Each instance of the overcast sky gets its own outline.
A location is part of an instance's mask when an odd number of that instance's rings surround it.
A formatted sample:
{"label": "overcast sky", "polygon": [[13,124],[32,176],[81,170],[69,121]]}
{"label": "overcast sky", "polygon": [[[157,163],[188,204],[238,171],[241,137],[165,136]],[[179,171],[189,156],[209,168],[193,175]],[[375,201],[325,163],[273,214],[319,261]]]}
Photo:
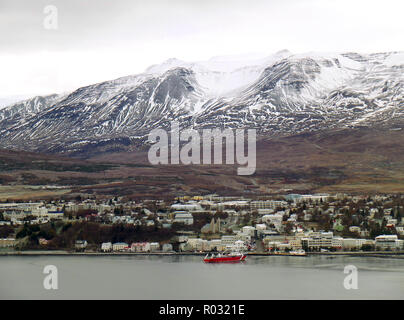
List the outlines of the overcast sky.
{"label": "overcast sky", "polygon": [[[140,73],[149,66],[172,57],[188,61],[205,60],[213,56],[252,53],[273,53],[286,48],[294,53],[313,51],[363,52],[404,51],[404,20],[402,16],[404,11],[403,0],[232,0],[0,0],[0,105],[17,98],[42,94],[59,93],[75,89],[81,86],[126,75]],[[50,5],[57,9],[57,29],[47,29],[50,20],[54,24],[54,11],[44,9]]]}

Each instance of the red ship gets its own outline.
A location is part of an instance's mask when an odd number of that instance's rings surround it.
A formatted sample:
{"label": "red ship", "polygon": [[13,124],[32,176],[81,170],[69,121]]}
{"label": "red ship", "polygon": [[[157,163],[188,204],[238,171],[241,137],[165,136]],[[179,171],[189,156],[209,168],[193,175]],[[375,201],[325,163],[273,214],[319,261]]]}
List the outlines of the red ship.
{"label": "red ship", "polygon": [[234,262],[240,262],[245,260],[246,256],[242,253],[236,252],[238,253],[222,253],[224,254],[219,253],[215,253],[207,254],[204,259],[205,264],[206,263],[219,263]]}

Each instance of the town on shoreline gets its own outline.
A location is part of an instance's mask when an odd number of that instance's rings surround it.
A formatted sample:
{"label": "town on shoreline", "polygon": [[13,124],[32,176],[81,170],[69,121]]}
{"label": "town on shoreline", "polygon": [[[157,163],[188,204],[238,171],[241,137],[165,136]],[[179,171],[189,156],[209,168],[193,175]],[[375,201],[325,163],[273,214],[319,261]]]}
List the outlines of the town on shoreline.
{"label": "town on shoreline", "polygon": [[118,197],[107,199],[77,197],[69,200],[45,200],[33,202],[0,202],[0,255],[122,255],[133,254],[166,255],[197,255],[212,251],[242,251],[250,255],[293,255],[298,251],[312,254],[370,256],[401,256],[404,252],[404,225],[403,214],[404,196],[395,194],[385,195],[309,194],[289,194],[253,199],[242,197],[227,197],[214,195],[181,196],[171,201],[155,200],[130,201]]}
{"label": "town on shoreline", "polygon": [[[207,252],[129,252],[110,252],[88,251],[81,252],[75,251],[47,250],[42,251],[40,250],[24,251],[4,250],[0,252],[0,256],[18,256],[22,257],[37,256],[75,256],[96,257],[113,256],[117,257],[121,256],[125,257],[132,256],[168,257],[177,256],[205,256]],[[365,251],[349,252],[345,251],[335,252],[311,252],[304,255],[305,257],[310,256],[325,256],[331,258],[340,256],[359,257],[388,258],[393,258],[404,259],[404,250],[398,251]],[[297,255],[285,252],[278,253],[262,252],[247,252],[246,255],[252,257],[296,257]]]}

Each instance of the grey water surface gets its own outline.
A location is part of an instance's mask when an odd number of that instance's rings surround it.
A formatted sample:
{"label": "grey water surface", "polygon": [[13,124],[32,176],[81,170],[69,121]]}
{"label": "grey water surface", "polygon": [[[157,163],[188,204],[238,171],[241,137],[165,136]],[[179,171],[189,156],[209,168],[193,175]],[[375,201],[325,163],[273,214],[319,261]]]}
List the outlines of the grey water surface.
{"label": "grey water surface", "polygon": [[[235,299],[239,300],[260,299],[404,299],[404,259],[363,257],[331,256],[287,257],[286,256],[256,257],[249,256],[244,263],[232,264],[203,264],[201,256],[137,256],[0,256],[0,299],[179,299]],[[46,265],[53,265],[57,267],[58,275],[58,290],[45,290],[43,283],[46,276],[43,272]],[[344,278],[350,275],[343,272],[346,265],[354,265],[358,271],[358,289],[344,289]]]}

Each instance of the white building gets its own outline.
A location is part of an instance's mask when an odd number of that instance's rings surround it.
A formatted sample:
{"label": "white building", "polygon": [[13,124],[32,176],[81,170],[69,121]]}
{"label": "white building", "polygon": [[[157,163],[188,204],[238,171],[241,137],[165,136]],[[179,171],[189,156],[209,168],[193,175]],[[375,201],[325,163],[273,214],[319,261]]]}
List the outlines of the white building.
{"label": "white building", "polygon": [[218,251],[223,251],[225,248],[225,246],[223,246],[221,240],[219,239],[214,239],[209,242],[209,250],[214,250],[216,249]]}
{"label": "white building", "polygon": [[108,252],[112,251],[112,243],[110,242],[106,242],[108,243],[102,243],[101,248],[102,251],[104,252]]}
{"label": "white building", "polygon": [[358,239],[350,238],[343,238],[342,241],[342,246],[343,250],[348,251],[354,249],[359,249],[360,247],[360,241],[359,243]]}
{"label": "white building", "polygon": [[301,238],[291,238],[293,239],[289,239],[288,242],[291,248],[291,249],[295,250],[300,249],[302,249],[302,245]]}
{"label": "white building", "polygon": [[218,204],[218,208],[224,209],[229,208],[247,208],[250,206],[248,201],[244,200],[232,200],[234,201],[229,201],[223,202]]}
{"label": "white building", "polygon": [[196,250],[199,251],[208,251],[210,250],[209,241],[204,239],[201,239],[201,241],[197,242]]}
{"label": "white building", "polygon": [[119,243],[114,243],[112,248],[114,252],[115,251],[127,251],[125,250],[129,249],[129,245],[127,243],[121,242],[117,242]]}
{"label": "white building", "polygon": [[355,233],[359,233],[361,230],[359,226],[350,226],[349,229],[349,231]]}
{"label": "white building", "polygon": [[239,240],[245,241],[246,242],[250,242],[251,240],[251,235],[247,234],[243,232],[238,232],[236,235],[236,239]]}
{"label": "white building", "polygon": [[375,246],[377,250],[398,250],[403,248],[403,240],[399,240],[397,236],[398,235],[380,235],[375,238]]}
{"label": "white building", "polygon": [[221,241],[222,245],[226,247],[232,247],[235,243],[237,241],[237,237],[236,236],[228,235],[226,236],[222,236]]}
{"label": "white building", "polygon": [[208,251],[212,249],[213,249],[211,241],[206,240],[199,238],[189,238],[187,241],[188,246],[190,247],[191,251]]}
{"label": "white building", "polygon": [[257,211],[259,215],[265,215],[274,213],[276,211],[273,209],[258,209]]}
{"label": "white building", "polygon": [[140,253],[150,252],[150,243],[148,242],[140,242],[136,243],[132,243],[131,246],[131,251],[134,252],[142,252]]}
{"label": "white building", "polygon": [[307,237],[301,238],[302,246],[305,248],[313,249],[328,248],[332,248],[334,245],[336,240],[334,240],[332,232],[311,232],[313,233],[309,233]]}
{"label": "white building", "polygon": [[181,223],[188,225],[192,225],[194,222],[194,220],[192,214],[189,213],[185,213],[179,212],[175,214],[174,222]]}
{"label": "white building", "polygon": [[11,247],[15,246],[16,240],[13,238],[2,238],[4,239],[0,239],[0,247],[2,248]]}
{"label": "white building", "polygon": [[281,225],[282,225],[283,217],[282,215],[278,214],[273,214],[271,215],[264,215],[262,218],[262,222],[263,222],[269,225],[273,224],[278,231]]}
{"label": "white building", "polygon": [[160,244],[156,242],[152,242],[151,244],[150,242],[150,251],[152,252],[160,250]]}
{"label": "white building", "polygon": [[243,233],[250,236],[254,236],[255,231],[255,227],[249,226],[244,226],[242,229],[242,233]]}
{"label": "white building", "polygon": [[296,203],[302,202],[305,201],[311,201],[315,202],[326,201],[329,199],[329,195],[327,194],[317,194],[313,195],[295,195],[295,197],[293,197],[293,201]]}
{"label": "white building", "polygon": [[281,200],[281,201],[274,200],[270,200],[262,201],[264,200],[259,200],[257,201],[251,201],[250,204],[250,208],[251,210],[266,209],[274,209],[280,207],[285,207],[289,204],[285,201]]}
{"label": "white building", "polygon": [[232,249],[236,250],[237,251],[243,251],[247,250],[247,247],[244,241],[240,240],[236,240],[238,241],[235,241],[233,247],[232,245]]}
{"label": "white building", "polygon": [[200,239],[201,240],[203,239],[195,238],[188,238],[187,243],[194,251],[196,249],[197,243]]}
{"label": "white building", "polygon": [[173,204],[171,207],[172,210],[183,211],[191,211],[202,210],[202,208],[200,204],[195,202],[190,202],[192,203],[184,203],[186,204],[181,203]]}
{"label": "white building", "polygon": [[333,237],[332,240],[332,248],[338,249],[342,249],[343,245],[343,238],[341,237]]}
{"label": "white building", "polygon": [[168,243],[164,243],[166,244],[163,244],[162,249],[163,252],[169,252],[173,251],[173,247],[172,244]]}
{"label": "white building", "polygon": [[401,227],[396,227],[396,230],[399,235],[404,235],[404,227],[399,226]]}

